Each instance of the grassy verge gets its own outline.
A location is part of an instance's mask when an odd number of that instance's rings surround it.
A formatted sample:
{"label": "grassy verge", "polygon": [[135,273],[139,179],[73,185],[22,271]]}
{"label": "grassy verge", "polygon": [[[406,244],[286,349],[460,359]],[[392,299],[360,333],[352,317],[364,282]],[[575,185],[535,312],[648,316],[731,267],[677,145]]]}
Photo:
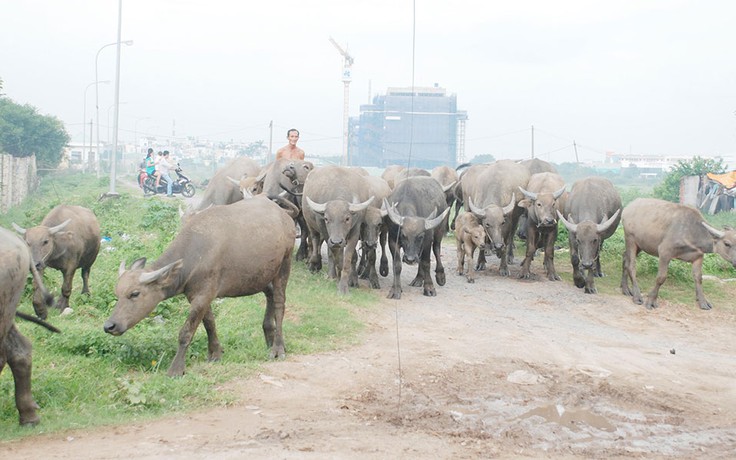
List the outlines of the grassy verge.
{"label": "grassy verge", "polygon": [[[143,255],[154,261],[176,235],[179,225],[177,200],[143,199],[139,190],[120,190],[120,199],[97,200],[108,188],[108,183],[88,175],[61,175],[45,178],[40,191],[21,206],[0,217],[0,225],[10,229],[13,221],[26,228],[37,224],[57,204],[78,204],[92,209],[100,222],[103,235],[111,239],[102,248],[90,276],[90,295],[81,295],[81,273],[77,271],[70,301],[75,313],[61,317],[56,309],[49,312],[49,321],[63,330],[63,334],[54,334],[29,323],[17,321],[18,328],[33,344],[33,395],[40,406],[41,424],[34,428],[20,428],[14,401],[14,383],[8,367],[0,375],[0,441],[46,433],[154,418],[163,415],[231,404],[240,397],[223,389],[225,382],[252,374],[269,358],[261,327],[266,299],[262,294],[249,297],[217,300],[213,306],[217,320],[219,337],[226,351],[220,363],[207,363],[206,334],[201,326],[192,342],[187,360],[187,374],[181,379],[167,378],[166,372],[176,350],[178,332],[188,312],[188,303],[182,295],[162,302],[148,318],[119,338],[104,334],[102,326],[115,304],[114,288],[120,260],[132,261]],[[356,309],[369,309],[379,298],[377,293],[366,290],[353,290],[346,298],[336,295],[335,284],[323,275],[311,275],[303,263],[294,263],[288,288],[284,331],[287,353],[305,354],[334,349],[356,342],[362,327],[355,314]],[[61,272],[49,269],[44,276],[47,287],[58,296],[61,282]],[[32,314],[30,282],[18,309]]]}

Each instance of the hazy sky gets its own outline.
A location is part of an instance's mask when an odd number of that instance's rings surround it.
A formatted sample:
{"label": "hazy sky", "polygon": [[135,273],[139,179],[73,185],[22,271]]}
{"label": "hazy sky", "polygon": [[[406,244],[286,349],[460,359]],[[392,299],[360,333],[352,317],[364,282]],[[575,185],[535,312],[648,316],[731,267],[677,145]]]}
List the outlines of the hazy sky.
{"label": "hazy sky", "polygon": [[[122,39],[135,42],[122,48],[120,100],[120,139],[132,141],[136,131],[168,139],[176,122],[175,135],[207,139],[269,142],[269,120],[274,122],[274,150],[284,144],[287,128],[301,129],[300,145],[310,155],[340,154],[342,148],[343,58],[328,40],[331,35],[355,57],[350,88],[350,116],[355,116],[370,97],[394,86],[430,86],[435,83],[457,95],[459,109],[468,110],[466,158],[489,152],[498,158],[521,158],[530,156],[532,124],[536,156],[558,162],[574,160],[573,139],[582,159],[602,159],[605,152],[736,157],[736,2],[730,0],[516,1],[415,0],[399,0],[229,1],[221,0],[123,0]],[[85,88],[95,80],[95,56],[102,46],[117,41],[118,0],[1,0],[0,5],[0,72],[6,96],[60,118],[74,140],[82,141]],[[99,87],[101,139],[107,138],[108,115],[114,99],[115,45],[99,53],[99,79],[112,81]],[[86,119],[94,117],[94,85],[87,90]],[[415,52],[411,49],[415,16]]]}

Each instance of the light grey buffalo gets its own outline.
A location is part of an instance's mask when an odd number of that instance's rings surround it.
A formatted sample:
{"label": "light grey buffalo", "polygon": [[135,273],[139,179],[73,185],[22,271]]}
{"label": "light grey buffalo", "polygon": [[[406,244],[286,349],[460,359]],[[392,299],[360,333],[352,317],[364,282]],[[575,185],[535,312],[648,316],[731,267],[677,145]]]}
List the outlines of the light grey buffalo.
{"label": "light grey buffalo", "polygon": [[[504,276],[509,276],[508,263],[513,262],[513,240],[520,216],[524,213],[524,208],[517,206],[516,197],[520,195],[519,187],[526,187],[530,178],[529,169],[511,160],[500,160],[478,170],[478,173],[461,180],[465,204],[469,205],[469,210],[479,218],[490,241],[490,248],[495,251],[500,260],[499,275]],[[485,253],[480,251],[476,269],[481,270],[485,269],[486,264]],[[470,167],[463,176],[473,173],[474,167]]]}
{"label": "light grey buffalo", "polygon": [[[210,206],[231,204],[242,199],[242,194],[236,182],[245,177],[255,177],[259,175],[261,171],[260,165],[253,159],[246,157],[238,157],[216,171],[214,175],[210,180],[199,203],[191,211],[196,212],[206,209]],[[234,179],[235,183],[231,180]]]}
{"label": "light grey buffalo", "polygon": [[[622,203],[620,195],[614,185],[608,179],[600,177],[588,177],[574,183],[569,194],[564,210],[558,212],[558,216],[568,230],[568,236],[574,284],[579,288],[585,288],[585,293],[593,294],[597,292],[595,285],[594,277],[603,277],[599,256],[605,240],[615,233],[619,223]],[[582,275],[587,270],[587,276]]]}
{"label": "light grey buffalo", "polygon": [[263,333],[272,358],[285,356],[282,324],[285,308],[285,299],[295,238],[294,222],[283,209],[263,196],[223,206],[214,206],[192,216],[162,255],[147,269],[145,258],[137,259],[127,271],[124,260],[120,265],[119,276],[115,292],[118,299],[111,316],[104,324],[104,332],[119,336],[149,315],[161,301],[183,293],[191,304],[188,318],[179,333],[178,350],[168,371],[169,377],[184,375],[186,351],[199,324],[203,322],[208,338],[208,357],[210,361],[219,360],[223,351],[217,335],[211,304],[215,298],[245,296],[263,292],[266,297],[266,308],[263,324]]}
{"label": "light grey buffalo", "polygon": [[557,213],[559,209],[564,209],[566,196],[564,179],[556,173],[544,172],[532,175],[526,188],[518,187],[525,197],[517,205],[527,210],[527,216],[525,220],[526,230],[526,255],[522,264],[519,278],[531,278],[531,263],[538,247],[544,247],[544,265],[548,279],[552,281],[560,280],[554,265],[554,246],[557,238],[558,230]]}
{"label": "light grey buffalo", "polygon": [[[657,308],[658,290],[666,280],[669,262],[674,258],[691,263],[695,286],[697,303],[701,309],[711,309],[712,305],[704,296],[702,285],[702,267],[704,254],[716,252],[736,268],[736,231],[729,227],[722,231],[714,228],[707,224],[698,210],[688,206],[650,198],[638,198],[623,209],[622,216],[626,247],[623,258],[623,269],[621,287],[623,294],[632,296],[635,303],[642,304],[643,300],[636,278],[636,258],[640,250],[659,258],[659,267],[655,285],[649,294],[645,304],[647,309]],[[630,278],[632,283],[631,288],[628,283]]]}
{"label": "light grey buffalo", "polygon": [[388,214],[388,238],[389,248],[392,255],[394,281],[387,297],[393,299],[400,299],[402,292],[401,281],[402,261],[410,265],[419,264],[417,275],[410,286],[423,286],[423,294],[427,296],[436,296],[436,291],[430,275],[431,254],[434,252],[436,263],[435,276],[438,285],[442,286],[447,282],[441,258],[441,241],[445,232],[447,216],[450,210],[446,205],[445,190],[436,180],[430,177],[414,176],[405,179],[397,183],[389,198],[383,202]]}
{"label": "light grey buffalo", "polygon": [[[52,299],[44,287],[40,276],[32,262],[28,247],[17,235],[6,229],[0,227],[0,372],[8,364],[12,372],[15,384],[15,400],[21,425],[35,425],[41,420],[36,411],[38,407],[33,399],[31,391],[32,359],[32,349],[30,341],[20,333],[14,322],[15,315],[28,319],[34,318],[16,311],[25,287],[29,270],[45,301],[50,304]],[[50,328],[56,332],[59,330]]]}
{"label": "light grey buffalo", "polygon": [[[57,300],[56,307],[63,310],[69,306],[69,298],[71,294],[73,277],[77,269],[81,268],[83,285],[82,294],[88,294],[90,270],[96,259],[99,251],[101,238],[99,222],[92,211],[81,206],[59,205],[51,210],[37,227],[24,229],[13,223],[15,230],[23,235],[31,250],[32,259],[42,277],[46,266],[62,271],[63,279],[61,295]],[[33,305],[37,315],[44,320],[48,316],[41,292],[36,288],[33,299]]]}
{"label": "light grey buffalo", "polygon": [[364,176],[353,168],[334,166],[325,166],[314,170],[308,177],[303,195],[307,203],[302,209],[311,239],[311,254],[309,262],[309,270],[314,273],[322,269],[321,245],[326,241],[328,248],[328,275],[337,281],[338,294],[348,294],[348,287],[358,287],[358,281],[355,254],[366,210],[373,201],[374,197],[370,195],[370,187]]}

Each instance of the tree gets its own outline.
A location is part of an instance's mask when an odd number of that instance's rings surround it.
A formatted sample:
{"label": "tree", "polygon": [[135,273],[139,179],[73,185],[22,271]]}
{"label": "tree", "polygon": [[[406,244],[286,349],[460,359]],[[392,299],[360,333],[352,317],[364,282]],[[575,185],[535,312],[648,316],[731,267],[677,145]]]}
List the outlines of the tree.
{"label": "tree", "polygon": [[259,141],[252,142],[248,144],[241,150],[241,154],[245,155],[249,157],[258,157],[265,156],[268,150],[263,140],[257,140]]}
{"label": "tree", "polygon": [[690,160],[681,160],[674,166],[670,172],[665,175],[661,183],[654,188],[653,193],[655,197],[674,202],[679,202],[680,196],[680,182],[683,177],[690,176],[699,176],[710,172],[719,174],[725,172],[725,166],[722,159],[703,158],[699,156],[695,156]]}
{"label": "tree", "polygon": [[482,155],[477,155],[470,160],[473,164],[475,164],[490,163],[495,162],[495,157],[491,154],[480,154]]}
{"label": "tree", "polygon": [[24,157],[36,155],[37,164],[40,169],[49,169],[56,168],[62,159],[64,146],[69,142],[70,138],[62,123],[57,117],[40,115],[35,107],[28,105],[20,105],[5,97],[0,97],[0,150],[13,156]]}

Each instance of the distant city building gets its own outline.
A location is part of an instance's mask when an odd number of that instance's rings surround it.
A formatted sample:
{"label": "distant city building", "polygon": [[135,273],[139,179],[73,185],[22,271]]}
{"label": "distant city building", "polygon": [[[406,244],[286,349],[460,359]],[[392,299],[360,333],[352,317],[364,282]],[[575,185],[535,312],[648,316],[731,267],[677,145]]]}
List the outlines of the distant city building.
{"label": "distant city building", "polygon": [[359,119],[352,118],[350,125],[350,146],[348,154],[350,165],[361,166],[370,166],[382,168],[392,164],[399,164],[428,169],[441,165],[456,166],[458,161],[464,161],[465,132],[466,111],[457,111],[457,98],[455,94],[447,95],[445,88],[435,87],[396,88],[388,88],[386,94],[374,96],[372,104],[361,105]]}
{"label": "distant city building", "polygon": [[670,171],[679,161],[693,158],[689,156],[666,156],[654,155],[632,154],[622,154],[608,151],[606,154],[604,165],[610,168],[617,167],[621,170],[636,170],[639,176],[645,178],[651,178],[658,177]]}

